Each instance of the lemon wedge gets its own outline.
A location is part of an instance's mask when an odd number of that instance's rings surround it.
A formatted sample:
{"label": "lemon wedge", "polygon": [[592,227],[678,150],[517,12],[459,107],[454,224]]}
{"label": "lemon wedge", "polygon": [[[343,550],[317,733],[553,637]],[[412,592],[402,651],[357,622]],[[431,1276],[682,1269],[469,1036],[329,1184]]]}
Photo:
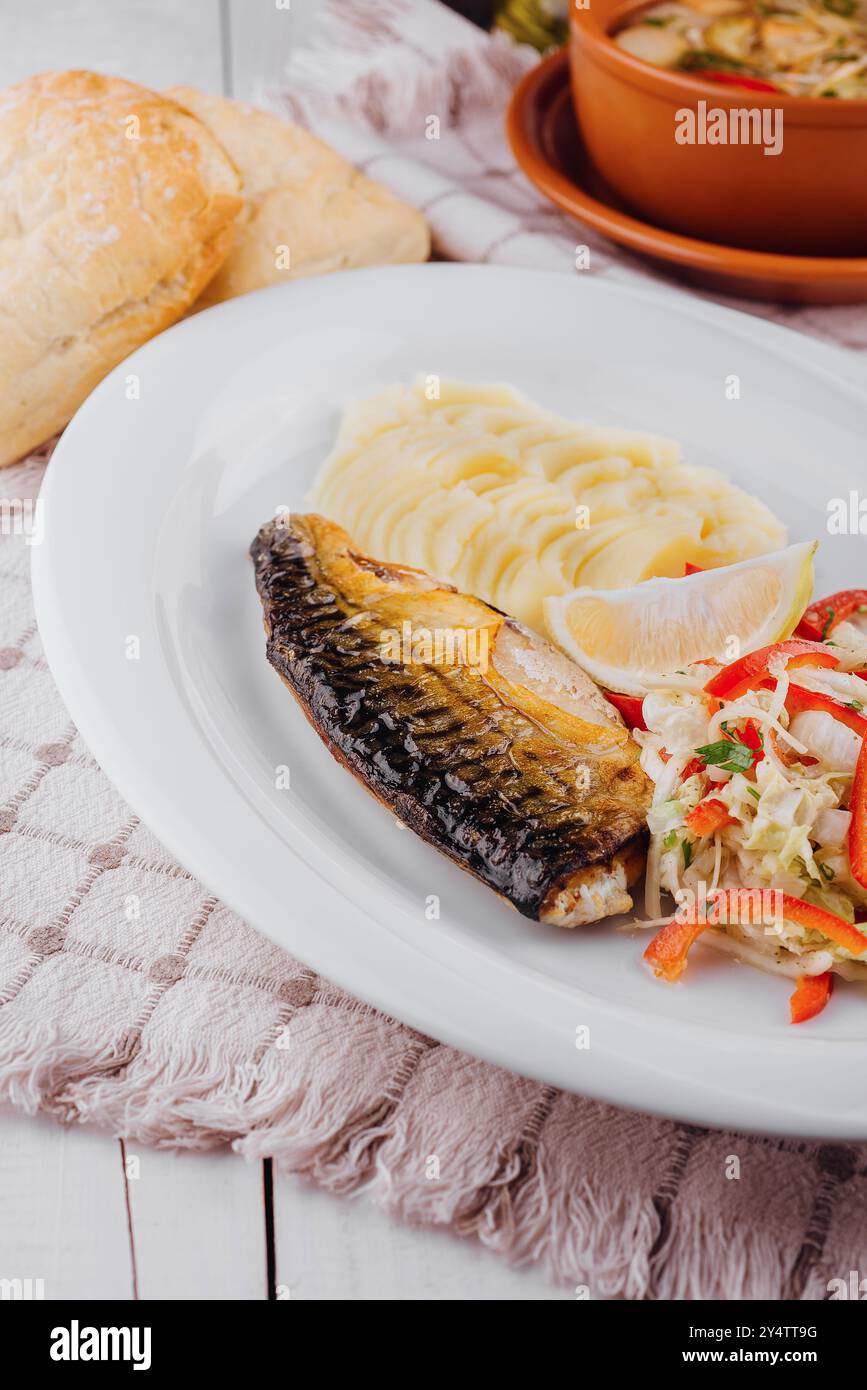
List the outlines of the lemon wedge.
{"label": "lemon wedge", "polygon": [[630,588],[601,590],[582,587],[560,597],[548,597],[543,605],[546,625],[550,638],[602,686],[615,691],[637,695],[655,687],[663,676],[682,671],[691,662],[711,658],[727,663],[751,651],[790,637],[812,595],[814,542],[808,542],[730,565],[676,579],[654,578]]}

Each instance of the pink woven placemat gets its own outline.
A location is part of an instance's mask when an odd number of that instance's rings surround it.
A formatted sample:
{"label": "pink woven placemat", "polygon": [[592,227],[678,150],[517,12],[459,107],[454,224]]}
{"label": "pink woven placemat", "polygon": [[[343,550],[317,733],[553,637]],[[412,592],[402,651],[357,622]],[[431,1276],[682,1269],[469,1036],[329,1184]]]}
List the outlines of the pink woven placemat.
{"label": "pink woven placemat", "polygon": [[[93,1123],[146,1144],[195,1148],[228,1143],[248,1157],[268,1157],[340,1193],[366,1188],[405,1221],[450,1227],[516,1260],[543,1262],[554,1277],[600,1298],[827,1298],[830,1282],[863,1267],[867,1234],[867,1149],[715,1133],[625,1112],[513,1076],[425,1038],[341,992],[247,927],[172,860],[102,775],[63,708],[42,655],[29,597],[30,542],[39,543],[40,516],[31,509],[45,463],[44,453],[0,474],[0,1099],[71,1122]],[[436,6],[413,0],[413,26],[400,25],[409,0],[351,0],[337,14],[356,22],[355,62],[398,63],[405,38],[429,85],[415,104],[428,107],[430,92],[451,94],[443,110],[466,146],[461,167],[470,197],[425,183],[441,252],[473,258],[572,266],[575,229],[541,209],[496,142],[508,85],[529,57],[507,53]],[[381,157],[389,137],[388,78],[360,83],[347,59],[338,106],[345,113],[352,92],[375,112],[349,129],[345,144],[376,140],[372,172],[411,197],[412,174],[432,153],[425,144],[410,161],[404,122],[395,159]],[[796,311],[800,326],[857,346],[867,345],[867,311]],[[307,100],[302,72],[294,83],[296,114],[326,121],[321,91]],[[616,256],[600,246],[593,273],[618,274]],[[438,18],[428,54],[418,18],[425,10]],[[489,153],[483,178],[473,164],[480,137]],[[306,77],[321,88],[321,51]],[[457,100],[460,80],[474,97]]]}

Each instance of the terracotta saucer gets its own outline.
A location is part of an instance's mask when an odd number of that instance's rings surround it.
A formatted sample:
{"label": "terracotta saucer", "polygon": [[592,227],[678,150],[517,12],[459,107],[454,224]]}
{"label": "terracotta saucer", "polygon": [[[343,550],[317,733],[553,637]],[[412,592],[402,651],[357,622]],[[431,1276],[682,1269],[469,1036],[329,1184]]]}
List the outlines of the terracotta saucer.
{"label": "terracotta saucer", "polygon": [[563,211],[688,282],[726,294],[773,301],[806,304],[867,302],[867,258],[824,258],[755,252],[704,242],[659,228],[632,216],[587,162],[571,103],[567,52],[563,49],[544,60],[521,80],[513,95],[506,117],[507,135],[518,164],[530,180]]}

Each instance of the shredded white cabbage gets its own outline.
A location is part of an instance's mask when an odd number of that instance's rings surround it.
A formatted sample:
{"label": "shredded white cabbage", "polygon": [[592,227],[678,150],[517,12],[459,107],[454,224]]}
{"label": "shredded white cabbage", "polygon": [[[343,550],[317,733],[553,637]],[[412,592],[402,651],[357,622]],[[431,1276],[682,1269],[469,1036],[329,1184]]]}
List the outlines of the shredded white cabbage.
{"label": "shredded white cabbage", "polygon": [[[810,902],[851,922],[867,904],[867,891],[853,878],[848,856],[849,799],[854,768],[852,731],[821,711],[799,714],[797,731],[793,734],[785,702],[793,685],[827,694],[845,704],[867,694],[866,683],[846,672],[802,667],[787,673],[784,660],[771,667],[772,688],[753,690],[719,708],[701,690],[655,689],[642,703],[647,731],[636,731],[642,766],[656,787],[648,820],[651,832],[646,891],[646,912],[653,921],[665,921],[662,894],[689,890],[698,898],[718,888],[775,889]],[[770,929],[759,925],[724,926],[704,933],[709,939],[728,936],[745,957],[761,956],[764,967],[788,974],[819,973],[826,959],[848,977],[867,978],[867,962],[817,932],[786,920]],[[709,801],[722,804],[717,821]],[[758,756],[747,745],[761,739]],[[701,759],[699,772],[688,764]]]}

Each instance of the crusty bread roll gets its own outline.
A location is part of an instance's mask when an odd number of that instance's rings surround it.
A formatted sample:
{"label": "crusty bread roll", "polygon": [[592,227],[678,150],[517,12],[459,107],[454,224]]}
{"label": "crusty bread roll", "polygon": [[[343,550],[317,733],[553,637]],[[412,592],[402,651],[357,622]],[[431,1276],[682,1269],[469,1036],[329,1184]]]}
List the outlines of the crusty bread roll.
{"label": "crusty bread roll", "polygon": [[209,126],[240,171],[244,181],[246,205],[230,255],[201,297],[198,308],[287,279],[347,268],[427,260],[431,248],[424,216],[358,171],[307,130],[247,104],[206,94],[188,87],[174,87],[167,93]]}
{"label": "crusty bread roll", "polygon": [[232,241],[234,222],[243,205],[240,174],[207,126],[167,98],[120,79],[79,71],[37,75],[0,94],[0,464],[10,463],[60,429],[101,378],[138,345],[180,317],[223,263]]}

